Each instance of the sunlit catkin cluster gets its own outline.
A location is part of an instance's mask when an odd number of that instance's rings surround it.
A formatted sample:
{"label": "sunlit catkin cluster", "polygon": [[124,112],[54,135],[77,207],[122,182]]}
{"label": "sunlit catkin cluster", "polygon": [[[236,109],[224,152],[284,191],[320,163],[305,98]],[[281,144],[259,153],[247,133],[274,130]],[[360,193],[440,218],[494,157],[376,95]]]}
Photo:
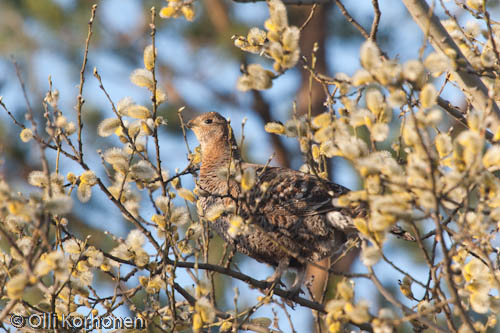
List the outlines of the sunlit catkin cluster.
{"label": "sunlit catkin cluster", "polygon": [[[500,44],[500,25],[497,23],[489,24],[483,20],[476,19],[474,17],[483,12],[483,1],[467,1],[468,9],[473,15],[471,19],[467,21],[464,27],[459,24],[456,19],[451,18],[443,21],[443,25],[449,34],[458,46],[473,68],[479,74],[495,93],[497,102],[500,98],[498,75],[495,74],[500,70],[498,47]],[[460,61],[455,65],[465,67]],[[457,56],[455,54],[451,54],[452,58]],[[491,28],[491,35],[489,30]]]}
{"label": "sunlit catkin cluster", "polygon": [[[144,51],[144,68],[136,69],[129,78],[135,85],[146,88],[151,92],[152,107],[135,104],[129,96],[112,105],[115,117],[103,119],[96,129],[100,137],[116,137],[117,146],[99,152],[104,167],[101,173],[91,170],[79,153],[80,131],[76,143],[72,142],[79,127],[64,117],[58,107],[58,92],[51,90],[44,99],[46,132],[49,137],[49,146],[80,163],[84,170],[78,173],[69,171],[65,176],[59,172],[33,171],[28,175],[28,184],[40,189],[26,196],[13,191],[5,181],[0,181],[0,194],[1,234],[9,241],[10,251],[1,253],[0,260],[3,294],[18,305],[11,310],[18,314],[29,315],[33,311],[17,302],[34,290],[43,296],[36,306],[44,311],[64,314],[81,315],[89,311],[94,315],[98,314],[97,305],[111,312],[123,303],[120,298],[112,299],[100,298],[91,288],[96,271],[106,274],[114,281],[118,281],[122,265],[126,264],[149,272],[147,276],[134,277],[139,280],[137,288],[121,292],[122,296],[132,297],[141,289],[152,297],[165,289],[166,283],[173,284],[172,270],[161,271],[156,269],[156,263],[152,264],[146,245],[152,242],[160,249],[150,232],[141,225],[149,225],[163,241],[173,247],[172,253],[182,260],[193,253],[192,246],[200,252],[198,240],[202,227],[194,223],[183,238],[177,228],[188,223],[190,218],[187,206],[174,206],[170,201],[177,196],[192,202],[196,199],[192,192],[181,187],[178,177],[169,178],[169,174],[149,155],[147,142],[157,140],[158,127],[167,123],[157,112],[158,106],[166,100],[166,94],[157,84],[154,74],[156,52],[150,44]],[[91,200],[93,187],[98,187],[129,221],[137,226],[124,240],[106,233],[117,245],[107,253],[89,244],[89,238],[81,241],[71,233],[72,224],[67,217],[73,206],[72,192],[83,204]],[[172,318],[172,312],[158,310],[158,301],[153,301],[139,315],[147,319],[161,313],[167,318]],[[20,136],[23,142],[34,141],[44,143],[45,137],[41,137],[34,123],[34,128],[23,128]],[[141,202],[145,196],[150,196],[155,212],[147,222],[141,215]],[[187,307],[179,307],[179,314],[184,313],[184,319],[191,318]],[[93,74],[101,81],[97,70]]]}
{"label": "sunlit catkin cluster", "polygon": [[[0,209],[2,234],[11,242],[10,251],[2,252],[0,256],[0,274],[5,282],[4,296],[11,300],[19,301],[26,292],[38,290],[41,297],[36,306],[46,312],[54,312],[59,316],[73,312],[80,306],[88,305],[89,290],[86,288],[92,284],[95,269],[109,271],[109,261],[103,257],[102,252],[82,241],[69,236],[64,241],[58,239],[59,246],[47,250],[34,262],[33,257],[41,250],[40,243],[49,245],[47,236],[40,231],[54,224],[66,229],[69,220],[65,217],[71,210],[73,203],[70,195],[72,187],[65,187],[66,181],[62,175],[54,173],[48,174],[41,171],[32,171],[27,179],[31,185],[38,187],[41,191],[32,193],[27,197],[13,191],[4,180],[0,182],[0,192],[1,202]],[[92,184],[93,174],[85,171],[80,177],[73,176],[81,182]],[[19,314],[24,315],[32,313],[19,302],[12,310]],[[57,291],[58,298],[53,299],[53,293]]]}
{"label": "sunlit catkin cluster", "polygon": [[[9,312],[25,316],[43,311],[75,316],[110,315],[123,306],[139,317],[147,319],[150,330],[203,332],[212,329],[224,332],[243,330],[265,332],[280,328],[283,312],[292,324],[297,320],[286,306],[298,304],[325,312],[319,321],[331,333],[344,331],[351,325],[377,333],[393,332],[410,323],[415,331],[485,332],[494,329],[500,309],[500,251],[497,244],[500,225],[500,116],[495,112],[494,101],[500,101],[500,23],[486,11],[484,0],[458,0],[454,2],[470,19],[464,26],[448,11],[442,24],[461,52],[451,47],[429,52],[424,44],[420,54],[404,63],[381,52],[374,35],[360,46],[360,68],[352,75],[338,73],[331,78],[305,63],[304,67],[325,91],[325,108],[313,110],[305,116],[294,113],[291,119],[265,124],[265,131],[297,140],[305,161],[300,170],[328,181],[331,158],[342,158],[351,164],[361,179],[361,188],[334,199],[331,204],[361,212],[352,222],[361,238],[346,242],[346,248],[360,245],[361,270],[340,278],[331,297],[323,304],[286,295],[278,284],[275,289],[232,266],[234,250],[214,239],[209,225],[227,215],[228,235],[234,239],[253,231],[252,210],[264,197],[249,198],[256,188],[265,194],[269,187],[252,167],[242,169],[240,161],[232,161],[214,176],[239,187],[238,204],[215,204],[204,210],[200,199],[210,194],[199,186],[190,191],[180,178],[196,171],[202,157],[199,147],[189,154],[186,169],[170,175],[160,157],[159,129],[166,123],[157,110],[168,98],[158,83],[155,68],[157,53],[153,42],[143,50],[144,67],[134,70],[129,80],[151,93],[151,104],[143,105],[126,96],[115,104],[107,93],[96,69],[94,73],[115,115],[99,122],[97,134],[111,145],[98,152],[103,166],[99,168],[87,158],[85,134],[94,129],[82,124],[83,96],[78,96],[76,121],[58,107],[59,93],[50,86],[41,106],[43,110],[39,120],[29,111],[23,124],[0,102],[20,131],[20,140],[40,148],[42,167],[26,173],[31,192],[24,194],[0,178],[0,296],[2,321]],[[233,43],[243,51],[273,59],[272,71],[254,63],[245,67],[238,81],[238,90],[269,89],[274,79],[298,64],[300,28],[289,25],[285,6],[280,0],[268,0],[270,16],[262,29],[253,26],[246,36],[236,36]],[[71,215],[74,206],[105,197],[108,214],[119,214],[134,226],[121,237],[98,231],[91,237],[79,237],[74,230],[85,233],[79,218]],[[239,290],[234,289],[234,309],[218,300],[230,289],[220,287],[214,278],[222,276],[243,280],[258,297],[239,301]],[[458,72],[474,76],[486,85],[486,108],[476,109],[469,91],[458,84]],[[192,0],[169,0],[159,13],[162,18],[184,17],[190,22],[195,16]],[[397,249],[398,260],[391,261],[394,252],[387,251],[390,231],[396,224],[404,226],[418,241]],[[358,278],[366,280],[388,301],[374,311],[374,299],[360,298]],[[256,318],[252,315],[265,305],[272,309],[275,318]],[[396,273],[381,281],[377,279],[382,262]],[[62,174],[64,158],[78,167]],[[96,280],[108,282],[109,288],[95,288]],[[432,28],[422,34],[433,42]],[[247,217],[241,213],[241,205],[249,206]],[[425,274],[414,274],[416,265]],[[179,278],[181,270],[189,282]]]}
{"label": "sunlit catkin cluster", "polygon": [[177,18],[182,15],[185,19],[189,21],[193,21],[195,14],[193,4],[193,0],[166,0],[167,6],[161,8],[159,13],[160,17],[167,19],[170,18]]}
{"label": "sunlit catkin cluster", "polygon": [[295,26],[289,26],[286,8],[284,4],[279,0],[270,0],[268,4],[270,14],[270,18],[264,24],[266,31],[255,27],[250,29],[247,36],[234,36],[234,45],[238,47],[244,51],[261,55],[270,58],[274,60],[273,68],[276,74],[271,71],[263,69],[261,65],[257,64],[252,64],[247,67],[245,73],[238,79],[237,88],[243,92],[251,89],[262,90],[272,87],[272,80],[275,76],[281,74],[286,70],[295,66],[299,60],[300,54],[299,42],[300,32],[299,28]]}
{"label": "sunlit catkin cluster", "polygon": [[[157,116],[148,107],[134,103],[130,97],[125,97],[116,104],[115,117],[105,119],[98,125],[98,134],[103,137],[116,135],[124,146],[110,148],[102,154],[103,160],[112,167],[114,172],[112,176],[114,183],[107,188],[116,201],[121,202],[131,215],[137,217],[141,198],[131,185],[135,184],[139,190],[145,189],[156,190],[161,186],[159,179],[160,175],[156,167],[147,157],[146,141],[156,133],[159,126],[167,123],[161,116]],[[131,82],[140,87],[144,87],[154,94],[155,108],[166,101],[166,94],[156,83],[153,76],[156,53],[151,44],[144,49],[144,68],[134,70],[130,77]],[[164,179],[168,177],[168,171],[162,170],[161,175]]]}
{"label": "sunlit catkin cluster", "polygon": [[[50,90],[46,95],[43,102],[45,112],[44,115],[46,122],[45,132],[51,137],[56,140],[60,140],[65,137],[70,136],[75,133],[77,129],[76,125],[73,121],[69,121],[62,113],[58,106],[59,100],[59,90]],[[33,129],[25,127],[20,133],[20,137],[23,142],[29,142],[34,136]]]}
{"label": "sunlit catkin cluster", "polygon": [[[369,304],[366,300],[362,300],[355,303],[354,298],[355,293],[354,291],[355,283],[351,280],[343,280],[337,284],[336,297],[328,302],[325,309],[328,313],[325,319],[326,324],[329,332],[341,332],[343,324],[349,321],[358,324],[364,324],[369,322],[372,318],[369,312]],[[392,332],[393,325],[389,322],[374,327],[387,329],[387,332]],[[388,312],[386,316],[393,316],[392,312],[388,309],[384,309]]]}
{"label": "sunlit catkin cluster", "polygon": [[[402,64],[394,60],[386,60],[373,42],[367,41],[361,46],[360,55],[362,68],[351,77],[341,73],[335,77],[340,105],[336,114],[325,112],[310,119],[304,118],[290,120],[285,124],[267,123],[266,131],[298,138],[303,152],[310,152],[315,161],[336,156],[340,156],[351,162],[363,180],[363,188],[333,200],[334,204],[342,207],[368,205],[367,217],[358,217],[353,222],[364,239],[361,256],[362,263],[370,267],[380,260],[387,233],[396,222],[406,222],[420,229],[434,228],[434,223],[443,223],[447,213],[455,220],[453,235],[454,246],[451,251],[453,275],[459,287],[459,294],[466,306],[479,313],[497,313],[499,298],[493,295],[499,288],[499,274],[489,256],[496,253],[493,243],[500,220],[500,181],[494,173],[500,169],[499,119],[487,110],[474,110],[469,113],[466,129],[457,134],[442,130],[443,111],[437,105],[438,91],[432,82],[433,77],[451,71],[457,65],[449,55],[431,52],[423,61],[410,60]],[[345,320],[368,322],[372,319],[356,307],[343,300],[329,302],[328,324],[332,332]],[[389,126],[395,112],[401,117],[400,133],[391,134]],[[472,248],[481,253],[483,260],[474,259],[467,250]],[[388,325],[391,317],[387,319],[378,318],[372,325]],[[494,132],[489,143],[485,136],[486,130]],[[311,136],[302,135],[309,127],[312,132]],[[348,314],[356,312],[356,319]]]}

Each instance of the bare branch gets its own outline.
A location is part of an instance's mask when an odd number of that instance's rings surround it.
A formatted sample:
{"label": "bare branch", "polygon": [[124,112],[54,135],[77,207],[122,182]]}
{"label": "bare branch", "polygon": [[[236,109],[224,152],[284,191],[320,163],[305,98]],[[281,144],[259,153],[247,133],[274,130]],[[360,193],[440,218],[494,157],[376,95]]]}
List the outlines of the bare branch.
{"label": "bare branch", "polygon": [[369,39],[371,37],[370,36],[366,30],[352,17],[340,0],[335,0],[336,5],[338,6],[341,11],[341,12],[347,20],[349,22],[358,30],[365,39]]}
{"label": "bare branch", "polygon": [[[385,298],[388,301],[402,310],[406,315],[410,315],[418,317],[415,312],[403,304],[399,301],[386,289],[384,287],[378,279],[374,273],[373,268],[369,267],[369,271],[371,275],[371,279],[374,284],[378,290]],[[428,320],[424,317],[420,317],[418,320],[428,326],[439,332],[445,333],[447,331]]]}
{"label": "bare branch", "polygon": [[372,4],[374,11],[374,18],[372,24],[370,35],[370,39],[374,41],[376,41],[376,36],[378,29],[379,24],[381,16],[381,12],[379,7],[378,0],[372,0]]}
{"label": "bare branch", "polygon": [[[283,3],[287,5],[306,5],[321,4],[325,4],[332,3],[332,0],[282,0]],[[234,2],[241,3],[253,3],[263,1],[267,1],[265,0],[233,0]]]}
{"label": "bare branch", "polygon": [[90,40],[92,35],[92,28],[94,20],[97,7],[97,3],[92,6],[91,17],[88,24],[88,33],[85,46],[84,55],[80,72],[80,80],[76,108],[78,120],[78,140],[79,154],[78,159],[83,162],[82,129],[83,131],[82,111],[82,107],[84,102],[83,93],[83,88],[85,80],[85,72],[87,61],[88,52]]}

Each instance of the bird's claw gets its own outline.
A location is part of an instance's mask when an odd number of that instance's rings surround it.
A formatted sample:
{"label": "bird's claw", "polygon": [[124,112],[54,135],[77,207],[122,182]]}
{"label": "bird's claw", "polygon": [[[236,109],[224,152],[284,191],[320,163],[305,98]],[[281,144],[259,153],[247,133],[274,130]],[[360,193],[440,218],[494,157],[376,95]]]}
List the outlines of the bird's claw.
{"label": "bird's claw", "polygon": [[289,299],[293,299],[299,296],[301,295],[299,294],[304,294],[304,291],[299,287],[301,286],[295,286],[286,291],[285,297]]}
{"label": "bird's claw", "polygon": [[265,281],[268,285],[269,286],[268,289],[273,289],[277,286],[282,287],[286,287],[286,285],[281,281],[280,277],[272,277],[272,276],[268,278]]}

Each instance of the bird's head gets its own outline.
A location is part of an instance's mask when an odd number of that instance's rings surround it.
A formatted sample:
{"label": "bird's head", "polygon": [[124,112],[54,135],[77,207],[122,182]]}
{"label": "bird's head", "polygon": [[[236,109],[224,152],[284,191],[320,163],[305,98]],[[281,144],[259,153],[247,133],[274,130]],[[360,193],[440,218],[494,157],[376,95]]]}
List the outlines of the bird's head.
{"label": "bird's head", "polygon": [[200,115],[194,118],[187,123],[187,127],[191,129],[195,134],[203,149],[203,147],[212,143],[216,144],[220,144],[224,141],[228,142],[229,126],[227,120],[217,112],[209,112]]}
{"label": "bird's head", "polygon": [[187,127],[191,129],[195,134],[201,146],[202,158],[204,160],[208,159],[221,160],[226,160],[229,158],[239,158],[240,154],[234,135],[227,120],[217,112],[210,112],[199,115],[187,123]]}

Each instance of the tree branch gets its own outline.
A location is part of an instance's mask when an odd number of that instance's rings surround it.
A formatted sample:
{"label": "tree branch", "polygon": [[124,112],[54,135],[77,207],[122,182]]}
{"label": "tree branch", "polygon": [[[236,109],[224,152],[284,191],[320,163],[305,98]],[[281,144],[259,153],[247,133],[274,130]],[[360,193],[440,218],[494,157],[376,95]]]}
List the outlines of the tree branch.
{"label": "tree branch", "polygon": [[500,110],[496,104],[488,96],[488,89],[479,77],[473,73],[471,64],[469,62],[444,28],[439,19],[434,13],[430,12],[429,7],[425,1],[421,0],[403,0],[403,2],[416,23],[418,24],[421,30],[428,33],[430,42],[434,49],[439,50],[445,54],[449,53],[450,48],[456,53],[457,68],[455,74],[457,82],[468,98],[471,104],[478,110],[486,110],[490,107],[496,116],[500,119]]}
{"label": "tree branch", "polygon": [[374,11],[374,18],[372,24],[370,35],[370,39],[374,41],[376,41],[376,36],[378,29],[379,24],[381,15],[381,12],[379,7],[378,0],[372,0],[372,4]]}
{"label": "tree branch", "polygon": [[[393,294],[383,287],[382,283],[379,281],[374,272],[372,267],[369,267],[368,269],[371,275],[371,279],[374,284],[378,290],[384,297],[384,298],[395,306],[401,309],[405,314],[418,317],[414,311],[403,304],[394,297]],[[444,333],[446,331],[432,322],[421,316],[421,317],[417,319],[420,322],[435,330],[436,332],[440,332]]]}
{"label": "tree branch", "polygon": [[[323,4],[331,3],[334,1],[330,0],[282,0],[283,3],[287,5],[304,5]],[[266,1],[267,0],[233,0],[234,2],[241,3],[253,3],[257,2]]]}
{"label": "tree branch", "polygon": [[[466,117],[465,116],[458,108],[453,105],[447,100],[444,99],[440,97],[438,97],[437,102],[438,105],[442,108],[451,116],[457,121],[461,123],[464,127],[469,128]],[[494,136],[490,131],[486,130],[485,133],[485,137],[490,141],[492,141]]]}
{"label": "tree branch", "polygon": [[347,20],[349,22],[358,30],[365,39],[369,39],[371,37],[370,36],[366,30],[352,17],[340,0],[335,0],[336,5],[338,6],[341,11],[343,15]]}

